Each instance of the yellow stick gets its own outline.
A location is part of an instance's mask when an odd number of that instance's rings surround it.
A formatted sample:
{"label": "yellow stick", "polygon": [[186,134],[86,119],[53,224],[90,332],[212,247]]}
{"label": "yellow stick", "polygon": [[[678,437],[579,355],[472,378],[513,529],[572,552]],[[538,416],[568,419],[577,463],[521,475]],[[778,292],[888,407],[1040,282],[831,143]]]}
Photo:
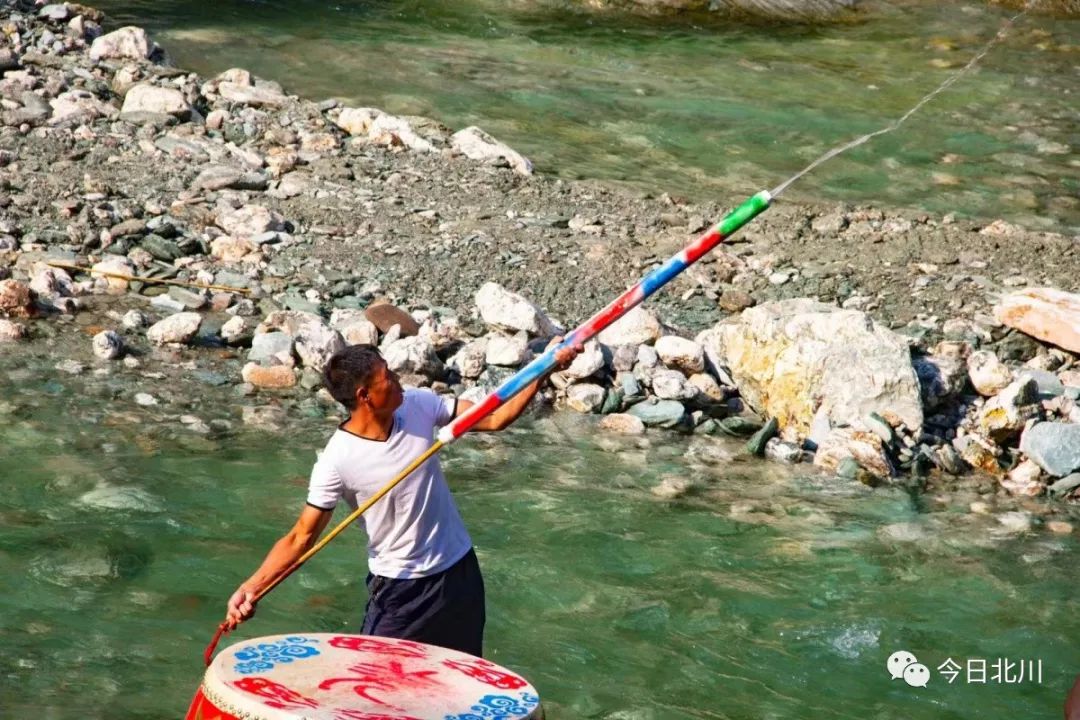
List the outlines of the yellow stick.
{"label": "yellow stick", "polygon": [[99,275],[133,281],[189,287],[212,290],[219,290],[244,294],[250,294],[250,289],[218,285],[209,285],[185,281],[139,276],[134,276],[116,272],[98,269],[50,260],[47,264],[53,267],[84,272]]}
{"label": "yellow stick", "polygon": [[[260,600],[330,542],[348,526],[410,474],[445,446],[442,441],[436,441],[431,447],[414,460],[396,476],[388,482],[340,523],[289,567],[272,581],[255,596],[253,603]],[[204,653],[205,662],[208,667],[219,640],[226,628],[226,623],[222,622]]]}
{"label": "yellow stick", "polygon": [[292,573],[329,543],[349,525],[358,518],[406,477],[440,450],[445,444],[441,441],[436,441],[430,448],[419,456],[404,469],[355,510],[309,550],[302,555],[294,564],[257,594],[254,600],[256,602],[266,595]]}

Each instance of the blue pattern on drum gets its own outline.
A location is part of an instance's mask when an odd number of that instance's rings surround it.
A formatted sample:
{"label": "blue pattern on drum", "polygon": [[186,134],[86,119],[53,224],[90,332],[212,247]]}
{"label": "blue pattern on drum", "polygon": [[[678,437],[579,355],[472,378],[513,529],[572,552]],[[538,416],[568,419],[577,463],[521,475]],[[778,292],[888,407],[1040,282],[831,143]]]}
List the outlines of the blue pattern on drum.
{"label": "blue pattern on drum", "polygon": [[473,705],[470,712],[454,715],[447,715],[443,720],[491,720],[524,717],[534,710],[539,703],[540,697],[523,691],[518,699],[508,695],[487,695],[480,699],[477,704]]}
{"label": "blue pattern on drum", "polygon": [[249,674],[272,669],[277,664],[286,664],[298,660],[319,655],[319,651],[307,643],[316,643],[320,641],[299,636],[290,636],[272,643],[263,643],[243,647],[234,652],[234,658],[239,661],[235,666],[234,671],[240,674]]}

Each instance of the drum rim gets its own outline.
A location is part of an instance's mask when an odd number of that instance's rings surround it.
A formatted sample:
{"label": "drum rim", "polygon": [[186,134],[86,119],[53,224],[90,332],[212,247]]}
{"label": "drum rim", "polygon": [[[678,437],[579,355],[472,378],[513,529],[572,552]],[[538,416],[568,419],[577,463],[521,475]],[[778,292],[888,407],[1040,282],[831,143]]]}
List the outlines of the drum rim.
{"label": "drum rim", "polygon": [[[210,666],[206,668],[200,690],[209,702],[216,708],[241,720],[295,720],[310,717],[302,713],[271,707],[259,702],[255,710],[242,709],[237,703],[249,698],[248,694],[232,686],[222,677],[228,669],[229,651],[244,643],[255,643],[291,637],[319,638],[332,637],[376,637],[359,633],[335,632],[323,632],[289,632],[257,637],[235,643],[226,647],[215,657]],[[527,684],[528,691],[538,699],[536,704],[529,716],[524,716],[522,720],[541,720],[546,716],[539,692],[531,682],[523,678]],[[512,672],[497,663],[493,663],[499,668]]]}

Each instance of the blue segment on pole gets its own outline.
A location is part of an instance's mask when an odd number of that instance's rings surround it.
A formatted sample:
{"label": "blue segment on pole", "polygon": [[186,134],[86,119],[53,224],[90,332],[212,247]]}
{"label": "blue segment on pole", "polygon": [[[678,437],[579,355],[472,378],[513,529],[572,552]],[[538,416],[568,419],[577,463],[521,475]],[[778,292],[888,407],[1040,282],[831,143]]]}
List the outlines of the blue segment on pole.
{"label": "blue segment on pole", "polygon": [[675,255],[658,268],[654,270],[644,277],[641,283],[644,297],[648,297],[665,284],[685,269],[688,265],[679,255]]}
{"label": "blue segment on pole", "polygon": [[536,358],[517,373],[506,381],[495,390],[495,394],[504,402],[514,396],[528,385],[540,377],[555,364],[554,349],[549,349]]}

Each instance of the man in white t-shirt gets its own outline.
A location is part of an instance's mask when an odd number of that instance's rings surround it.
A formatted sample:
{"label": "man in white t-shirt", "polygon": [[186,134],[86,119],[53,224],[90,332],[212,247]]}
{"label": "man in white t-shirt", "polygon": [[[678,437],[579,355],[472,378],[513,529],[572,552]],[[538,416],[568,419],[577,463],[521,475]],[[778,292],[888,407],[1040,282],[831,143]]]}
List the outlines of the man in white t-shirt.
{"label": "man in white t-shirt", "polygon": [[[361,633],[414,640],[481,655],[485,610],[483,582],[472,544],[446,483],[437,456],[415,470],[357,520],[368,534],[368,601]],[[341,498],[354,510],[434,443],[436,429],[467,410],[472,403],[438,395],[427,389],[404,390],[373,345],[352,345],[332,356],[324,372],[324,382],[331,395],[350,410],[350,418],[340,425],[313,468],[306,505],[293,528],[274,545],[257,571],[237,589],[228,602],[227,624],[230,631],[254,613],[256,595],[316,543]],[[537,380],[474,426],[476,430],[501,431],[519,417],[535,395],[542,380]],[[566,368],[580,350],[568,348],[556,353],[557,367]]]}

